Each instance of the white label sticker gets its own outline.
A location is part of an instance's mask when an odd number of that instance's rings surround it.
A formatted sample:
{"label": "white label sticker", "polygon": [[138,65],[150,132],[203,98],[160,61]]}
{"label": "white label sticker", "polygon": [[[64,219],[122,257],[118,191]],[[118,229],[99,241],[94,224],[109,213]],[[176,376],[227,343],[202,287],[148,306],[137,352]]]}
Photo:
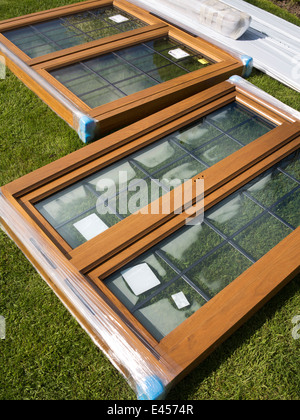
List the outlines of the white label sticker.
{"label": "white label sticker", "polygon": [[94,213],[92,213],[92,214],[88,216],[73,224],[73,225],[83,236],[86,240],[89,240],[93,238],[99,234],[105,231],[109,227]]}
{"label": "white label sticker", "polygon": [[180,59],[186,57],[190,56],[189,55],[189,54],[180,48],[176,48],[178,49],[171,50],[167,53],[176,59]]}
{"label": "white label sticker", "polygon": [[125,280],[136,296],[137,296],[151,289],[160,284],[160,280],[156,276],[151,269],[146,263],[141,263],[129,269],[122,271],[121,274]]}
{"label": "white label sticker", "polygon": [[124,16],[123,16],[119,14],[117,15],[115,15],[108,18],[110,19],[116,23],[120,23],[130,20]]}
{"label": "white label sticker", "polygon": [[178,309],[181,309],[185,307],[190,305],[189,301],[186,298],[183,292],[180,292],[172,295],[171,296],[175,303]]}

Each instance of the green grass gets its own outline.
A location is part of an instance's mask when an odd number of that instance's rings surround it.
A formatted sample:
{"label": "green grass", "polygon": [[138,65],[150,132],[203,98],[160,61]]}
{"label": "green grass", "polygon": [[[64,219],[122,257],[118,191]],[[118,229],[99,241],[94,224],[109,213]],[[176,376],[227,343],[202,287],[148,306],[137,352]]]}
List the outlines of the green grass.
{"label": "green grass", "polygon": [[[12,241],[1,230],[0,235],[0,315],[4,316],[7,324],[6,339],[0,341],[0,400],[62,400],[85,399],[94,400],[135,399],[135,395],[127,383],[69,313]],[[234,334],[176,386],[169,393],[169,400],[238,399],[247,400],[260,399],[300,400],[300,374],[299,359],[300,341],[292,338],[292,318],[300,313],[300,275],[293,280]],[[8,70],[6,80],[0,80],[0,186],[84,146],[76,133],[61,120]],[[2,19],[72,3],[74,0],[29,0],[22,2],[18,0],[0,0],[0,15]],[[249,80],[292,107],[300,110],[299,94],[255,70]]]}
{"label": "green grass", "polygon": [[[244,0],[247,2],[257,7],[259,7],[269,12],[298,26],[300,26],[300,19],[286,10],[272,3],[271,1],[267,0]],[[299,2],[300,0],[291,0],[291,2]]]}

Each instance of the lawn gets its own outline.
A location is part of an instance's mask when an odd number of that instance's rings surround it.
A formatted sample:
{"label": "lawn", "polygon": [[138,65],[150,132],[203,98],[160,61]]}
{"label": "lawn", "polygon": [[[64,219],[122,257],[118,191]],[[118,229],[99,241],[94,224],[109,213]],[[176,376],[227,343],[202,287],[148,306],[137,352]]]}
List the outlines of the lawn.
{"label": "lawn", "polygon": [[[6,318],[6,338],[0,341],[0,400],[103,400],[136,399],[135,395],[125,380],[97,347],[69,313],[16,246],[4,233],[0,230],[0,314]],[[292,337],[293,317],[300,314],[300,276],[297,276],[280,292],[190,374],[171,390],[168,396],[169,400],[224,400],[235,399],[250,400],[254,399],[269,400],[300,400],[300,369],[299,360],[300,340]],[[0,186],[5,184],[29,172],[84,146],[74,131],[16,78],[8,69],[6,79],[0,81]],[[17,0],[0,0],[0,18],[4,19],[72,3],[75,0],[28,0],[21,2]],[[300,111],[300,95],[260,72],[254,71],[248,80],[288,105]],[[300,21],[265,0],[255,0],[255,3],[299,25]]]}

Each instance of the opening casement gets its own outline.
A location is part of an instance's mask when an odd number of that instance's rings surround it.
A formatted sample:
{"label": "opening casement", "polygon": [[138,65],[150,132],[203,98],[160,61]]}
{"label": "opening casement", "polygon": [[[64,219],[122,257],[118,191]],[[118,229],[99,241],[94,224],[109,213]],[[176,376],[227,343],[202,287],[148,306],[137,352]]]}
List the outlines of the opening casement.
{"label": "opening casement", "polygon": [[136,121],[224,80],[234,74],[243,74],[245,66],[241,59],[235,57],[198,37],[190,35],[174,27],[145,11],[123,0],[113,1],[89,1],[0,22],[0,53],[5,56],[8,67],[31,89],[71,126],[75,128],[84,142],[90,141]]}
{"label": "opening casement", "polygon": [[[1,188],[2,196],[34,234],[19,235],[0,212],[3,226],[96,341],[109,353],[114,355],[114,361],[126,377],[130,376],[140,386],[141,369],[163,386],[154,398],[160,395],[201,361],[285,284],[299,272],[300,122],[288,111],[233,83],[226,81],[171,106],[106,137],[104,142],[96,142]],[[70,298],[76,296],[93,323],[98,316],[102,319],[100,331],[87,321]],[[121,195],[126,193],[126,205],[133,201],[135,213],[120,210]],[[193,186],[199,179],[204,180],[204,200],[197,201],[199,193]],[[155,201],[161,209],[167,201],[171,203],[168,212],[150,212]],[[130,358],[129,367],[123,359],[130,349],[142,359]],[[114,329],[115,348],[102,329]],[[148,385],[143,384],[142,398],[153,398]],[[159,194],[153,203],[150,192],[154,184]],[[112,182],[105,185],[105,200],[101,201],[103,180]],[[119,188],[120,172],[127,181]],[[185,204],[183,190],[191,193]],[[124,345],[122,355],[115,354]],[[39,252],[42,263],[37,262]],[[186,223],[190,217],[194,223]]]}

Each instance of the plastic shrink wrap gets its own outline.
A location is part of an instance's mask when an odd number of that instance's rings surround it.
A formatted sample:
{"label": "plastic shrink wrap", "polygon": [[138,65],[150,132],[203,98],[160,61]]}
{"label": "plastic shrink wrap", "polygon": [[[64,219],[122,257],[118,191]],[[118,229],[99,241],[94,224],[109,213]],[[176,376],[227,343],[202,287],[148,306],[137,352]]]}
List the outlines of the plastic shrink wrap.
{"label": "plastic shrink wrap", "polygon": [[138,352],[138,339],[134,340],[132,334],[127,334],[128,329],[123,326],[115,312],[104,297],[96,293],[86,278],[73,268],[66,258],[46,241],[42,233],[35,230],[2,193],[0,188],[0,228],[13,240],[65,306],[94,342],[103,352],[111,362],[123,375],[136,394],[139,400],[152,400],[163,399],[168,391],[174,372],[174,368],[167,361],[160,357],[160,361],[150,347],[147,358]]}
{"label": "plastic shrink wrap", "polygon": [[[163,101],[159,98],[163,97],[165,101],[178,101],[178,94],[182,99],[188,90],[183,86],[188,80],[181,80],[177,85],[178,91],[173,89],[171,82],[173,77],[169,80],[161,79],[166,83],[157,94],[156,85],[149,88],[154,90],[147,92],[148,105],[145,99],[143,104],[139,99],[140,89],[132,94],[124,95],[133,97],[131,102],[122,102],[114,105],[117,100],[108,103],[104,103],[103,108],[95,106],[90,108],[77,96],[67,89],[65,85],[61,86],[51,79],[51,72],[45,70],[41,63],[35,64],[30,64],[30,60],[25,60],[16,46],[8,41],[0,30],[0,60],[6,59],[6,65],[32,90],[77,132],[81,140],[85,143],[98,139],[102,136],[102,126],[106,124],[108,132],[118,128],[120,112],[127,112],[121,122],[128,120],[129,116],[133,122],[136,115],[146,115],[148,111],[152,107],[162,106]],[[202,3],[198,1],[188,2],[189,7],[187,10],[185,1],[182,6],[177,0],[173,5],[179,13],[183,9],[182,17],[188,12],[190,18],[196,16],[207,25],[211,25],[231,35],[244,25],[239,13],[235,14],[229,11],[230,7],[225,5],[219,6],[211,5],[212,0],[206,0]],[[236,70],[229,70],[225,61],[234,57],[240,61],[236,65],[241,67],[241,74],[246,77],[250,75],[253,64],[252,58],[243,54],[238,54],[227,51],[231,56],[225,59],[223,55],[224,50],[220,47],[220,62],[214,50],[211,58],[212,64],[217,66],[223,62],[225,67],[220,70],[228,75],[239,72]],[[213,78],[222,77],[217,74],[218,68],[212,66],[211,74],[204,69],[202,75],[198,73],[194,79],[195,89],[200,89],[202,85],[213,84]],[[166,0],[160,4],[166,8],[171,17],[173,13],[171,2]],[[57,59],[51,59],[51,54],[46,54],[43,60],[47,63]],[[146,8],[147,5],[142,2],[133,0],[132,3]],[[135,107],[139,106],[139,111],[136,110],[130,114],[130,106]],[[151,2],[151,7],[156,7],[156,2]],[[78,61],[76,53],[69,53],[68,57],[73,54]],[[105,117],[110,120],[104,124]],[[201,44],[199,44],[199,53],[201,53]],[[126,32],[123,39],[129,36]],[[183,75],[188,76],[191,70]],[[161,18],[159,10],[156,14]],[[1,77],[1,64],[0,66],[0,79]],[[151,31],[151,24],[148,29]],[[89,48],[84,46],[89,52]],[[213,40],[209,41],[214,44]]]}
{"label": "plastic shrink wrap", "polygon": [[[0,192],[0,225],[9,237],[13,240],[65,306],[94,342],[104,353],[115,367],[121,372],[136,393],[138,400],[153,400],[165,398],[169,390],[178,379],[181,369],[167,353],[163,355],[157,353],[153,346],[135,333],[129,320],[121,316],[112,303],[100,290],[96,290],[87,277],[80,273],[61,251],[52,243],[43,231],[35,224],[31,223],[30,218],[18,202],[5,193],[5,187],[1,187]],[[267,101],[276,112],[300,120],[300,113],[285,105],[238,76],[234,76],[229,79],[229,82],[253,95],[257,101]]]}
{"label": "plastic shrink wrap", "polygon": [[249,27],[251,22],[251,16],[218,0],[192,0],[187,2],[183,2],[179,0],[166,0],[163,2],[178,11],[183,11],[184,15],[190,17],[205,26],[209,27],[215,31],[225,36],[233,39],[237,39],[244,34]]}

